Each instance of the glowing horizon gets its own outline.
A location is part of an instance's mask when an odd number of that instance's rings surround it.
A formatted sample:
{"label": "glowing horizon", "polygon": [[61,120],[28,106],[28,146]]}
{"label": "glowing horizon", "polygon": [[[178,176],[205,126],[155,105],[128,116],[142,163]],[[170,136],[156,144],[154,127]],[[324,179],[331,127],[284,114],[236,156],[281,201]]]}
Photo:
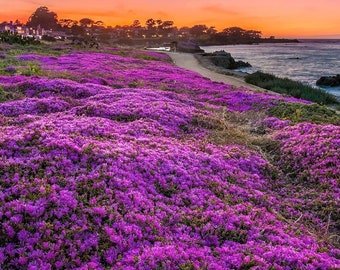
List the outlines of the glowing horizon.
{"label": "glowing horizon", "polygon": [[228,3],[221,0],[212,1],[206,0],[188,0],[184,2],[178,0],[166,1],[145,0],[142,5],[139,0],[122,1],[100,0],[90,3],[86,3],[75,0],[69,0],[61,6],[56,0],[13,0],[2,6],[0,13],[0,22],[18,19],[25,23],[31,14],[40,6],[46,6],[52,11],[56,12],[59,20],[67,18],[78,20],[85,17],[102,21],[107,25],[131,25],[134,19],[138,19],[143,25],[148,18],[171,20],[179,27],[184,26],[192,26],[198,24],[205,24],[209,26],[214,26],[219,30],[233,26],[262,31],[264,37],[272,36],[293,38],[314,37],[340,38],[340,19],[338,15],[340,4],[337,0],[326,0],[322,1],[312,0],[279,0],[275,1],[267,0],[259,0],[255,1],[241,0]]}

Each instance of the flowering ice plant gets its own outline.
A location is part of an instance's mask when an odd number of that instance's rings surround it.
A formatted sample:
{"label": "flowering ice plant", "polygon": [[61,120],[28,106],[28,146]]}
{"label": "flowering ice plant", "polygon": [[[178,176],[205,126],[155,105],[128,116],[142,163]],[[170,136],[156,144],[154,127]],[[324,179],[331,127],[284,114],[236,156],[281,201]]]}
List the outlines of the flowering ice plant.
{"label": "flowering ice plant", "polygon": [[[143,57],[118,55],[113,53],[74,52],[60,56],[22,55],[18,57],[21,61],[37,61],[45,75],[28,77],[18,75],[0,76],[0,86],[8,101],[0,103],[0,269],[335,269],[340,267],[340,250],[334,241],[322,241],[306,226],[308,222],[324,229],[328,223],[335,234],[339,232],[334,223],[339,215],[339,138],[339,126],[304,123],[293,126],[287,121],[271,118],[263,120],[273,138],[279,142],[280,159],[274,162],[255,149],[235,144],[221,145],[207,140],[213,124],[203,123],[196,119],[215,119],[214,111],[249,112],[265,111],[282,100],[295,102],[299,100],[269,94],[255,93],[248,89],[235,89],[231,86],[213,82],[194,73],[180,69],[169,63],[167,57],[156,53]],[[287,190],[287,186],[304,187],[320,202],[317,206],[308,195],[293,189]],[[318,191],[316,183],[328,187]],[[327,210],[330,205],[334,210],[329,216]]]}

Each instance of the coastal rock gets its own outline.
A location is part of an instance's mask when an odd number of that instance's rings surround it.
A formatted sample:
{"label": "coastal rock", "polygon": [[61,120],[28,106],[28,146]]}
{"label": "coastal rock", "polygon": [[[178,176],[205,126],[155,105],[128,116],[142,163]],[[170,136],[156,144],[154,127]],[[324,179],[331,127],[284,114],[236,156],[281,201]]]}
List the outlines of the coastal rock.
{"label": "coastal rock", "polygon": [[335,76],[322,76],[318,81],[317,79],[316,85],[323,86],[328,86],[333,87],[340,86],[340,74],[339,74]]}
{"label": "coastal rock", "polygon": [[214,65],[228,69],[235,69],[243,67],[251,67],[251,65],[247,62],[239,61],[235,61],[235,60],[231,55],[230,53],[226,52],[223,50],[219,51],[216,51],[212,53],[209,53],[203,54],[203,56],[211,61]]}
{"label": "coastal rock", "polygon": [[179,42],[178,41],[176,50],[180,52],[193,53],[200,53],[204,52],[195,41],[189,41],[187,42]]}

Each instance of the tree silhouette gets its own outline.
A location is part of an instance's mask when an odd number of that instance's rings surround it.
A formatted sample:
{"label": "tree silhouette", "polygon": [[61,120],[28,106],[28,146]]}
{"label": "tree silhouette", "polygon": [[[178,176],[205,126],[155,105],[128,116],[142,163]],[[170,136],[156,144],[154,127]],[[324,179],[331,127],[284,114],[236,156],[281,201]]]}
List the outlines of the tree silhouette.
{"label": "tree silhouette", "polygon": [[199,38],[203,35],[207,33],[208,27],[205,25],[194,25],[190,30],[190,34],[194,36],[195,38]]}
{"label": "tree silhouette", "polygon": [[151,37],[156,34],[156,24],[157,24],[155,20],[151,18],[147,20],[145,24],[146,25],[147,33],[148,36]]}
{"label": "tree silhouette", "polygon": [[[148,18],[143,26],[139,20],[135,19],[131,25],[117,26],[113,27],[107,26],[101,21],[96,21],[86,17],[78,21],[68,18],[57,21],[57,14],[49,9],[45,6],[41,6],[29,17],[26,26],[36,28],[40,27],[46,30],[50,29],[64,31],[65,33],[80,37],[93,36],[101,36],[103,40],[108,41],[110,38],[119,40],[136,39],[136,42],[144,42],[140,39],[146,38],[145,42],[154,42],[149,39],[157,41],[173,39],[183,40],[194,39],[202,45],[237,44],[246,44],[259,43],[265,41],[275,42],[274,38],[268,39],[263,39],[261,31],[253,30],[247,30],[240,27],[232,27],[226,28],[221,31],[217,31],[214,26],[208,26],[204,24],[200,24],[190,27],[186,27],[177,28],[172,20],[165,20]],[[21,24],[17,20],[14,24]]]}
{"label": "tree silhouette", "polygon": [[95,21],[92,25],[92,27],[99,28],[104,28],[104,22],[100,20],[99,21]]}
{"label": "tree silhouette", "polygon": [[135,29],[139,29],[142,28],[141,24],[139,20],[134,20],[131,26],[131,27]]}
{"label": "tree silhouette", "polygon": [[78,21],[71,19],[62,19],[58,21],[58,24],[62,26],[60,27],[66,28],[70,28],[75,25],[78,25]]}
{"label": "tree silhouette", "polygon": [[91,27],[93,26],[95,22],[91,19],[89,18],[84,18],[79,21],[82,27]]}
{"label": "tree silhouette", "polygon": [[139,20],[134,20],[134,21],[130,27],[131,33],[133,37],[141,37],[143,33],[144,28],[142,26]]}
{"label": "tree silhouette", "polygon": [[206,31],[209,36],[212,36],[216,34],[217,33],[217,29],[216,31],[215,26],[210,26]]}
{"label": "tree silhouette", "polygon": [[31,27],[35,27],[35,28],[39,26],[42,28],[47,29],[51,29],[55,30],[59,27],[57,22],[58,22],[56,13],[51,11],[46,7],[45,6],[41,6],[30,16],[26,24],[26,26]]}
{"label": "tree silhouette", "polygon": [[221,34],[223,36],[229,40],[229,42],[236,43],[251,43],[260,39],[261,37],[261,33],[260,31],[250,30],[246,30],[239,27],[231,27],[223,30]]}
{"label": "tree silhouette", "polygon": [[172,21],[163,21],[159,27],[158,26],[160,34],[164,35],[168,35],[170,32],[174,30],[174,26],[173,28],[174,22]]}
{"label": "tree silhouette", "polygon": [[247,30],[240,27],[230,27],[224,29],[220,32],[211,33],[209,34],[211,39],[212,40],[218,44],[250,44],[257,43],[262,41],[262,35],[261,31],[251,30]]}
{"label": "tree silhouette", "polygon": [[147,29],[150,31],[150,30],[154,30],[156,26],[156,21],[153,19],[151,18],[147,20],[145,24],[146,24]]}
{"label": "tree silhouette", "polygon": [[76,36],[81,36],[86,34],[86,32],[84,28],[78,25],[73,25],[70,30],[71,30],[71,33]]}

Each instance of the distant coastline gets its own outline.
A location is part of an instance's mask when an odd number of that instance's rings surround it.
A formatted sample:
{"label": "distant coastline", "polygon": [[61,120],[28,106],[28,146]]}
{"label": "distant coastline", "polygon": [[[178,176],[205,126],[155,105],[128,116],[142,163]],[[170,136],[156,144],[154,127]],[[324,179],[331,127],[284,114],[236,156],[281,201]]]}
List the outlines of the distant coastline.
{"label": "distant coastline", "polygon": [[301,39],[298,43],[276,43],[261,43],[255,46],[247,44],[240,44],[236,46],[230,45],[204,46],[200,47],[208,53],[215,51],[224,50],[230,53],[237,60],[248,62],[253,66],[249,68],[244,68],[237,70],[249,73],[253,73],[257,71],[273,74],[282,78],[288,78],[295,81],[299,81],[315,88],[320,88],[325,91],[340,98],[340,87],[318,87],[315,82],[323,76],[334,76],[339,73],[339,67],[338,62],[340,59],[340,40],[305,39]]}
{"label": "distant coastline", "polygon": [[243,40],[237,41],[232,41],[224,40],[223,42],[219,42],[215,40],[212,40],[200,41],[197,43],[201,46],[215,46],[234,45],[255,45],[265,43],[298,43],[301,41],[297,39],[293,39],[279,38],[280,39],[274,38],[262,38],[254,41],[241,41]]}
{"label": "distant coastline", "polygon": [[321,39],[319,38],[313,39],[302,38],[297,40],[299,40],[299,42],[306,43],[314,42],[317,43],[340,43],[340,38],[333,39],[331,38],[327,38]]}

